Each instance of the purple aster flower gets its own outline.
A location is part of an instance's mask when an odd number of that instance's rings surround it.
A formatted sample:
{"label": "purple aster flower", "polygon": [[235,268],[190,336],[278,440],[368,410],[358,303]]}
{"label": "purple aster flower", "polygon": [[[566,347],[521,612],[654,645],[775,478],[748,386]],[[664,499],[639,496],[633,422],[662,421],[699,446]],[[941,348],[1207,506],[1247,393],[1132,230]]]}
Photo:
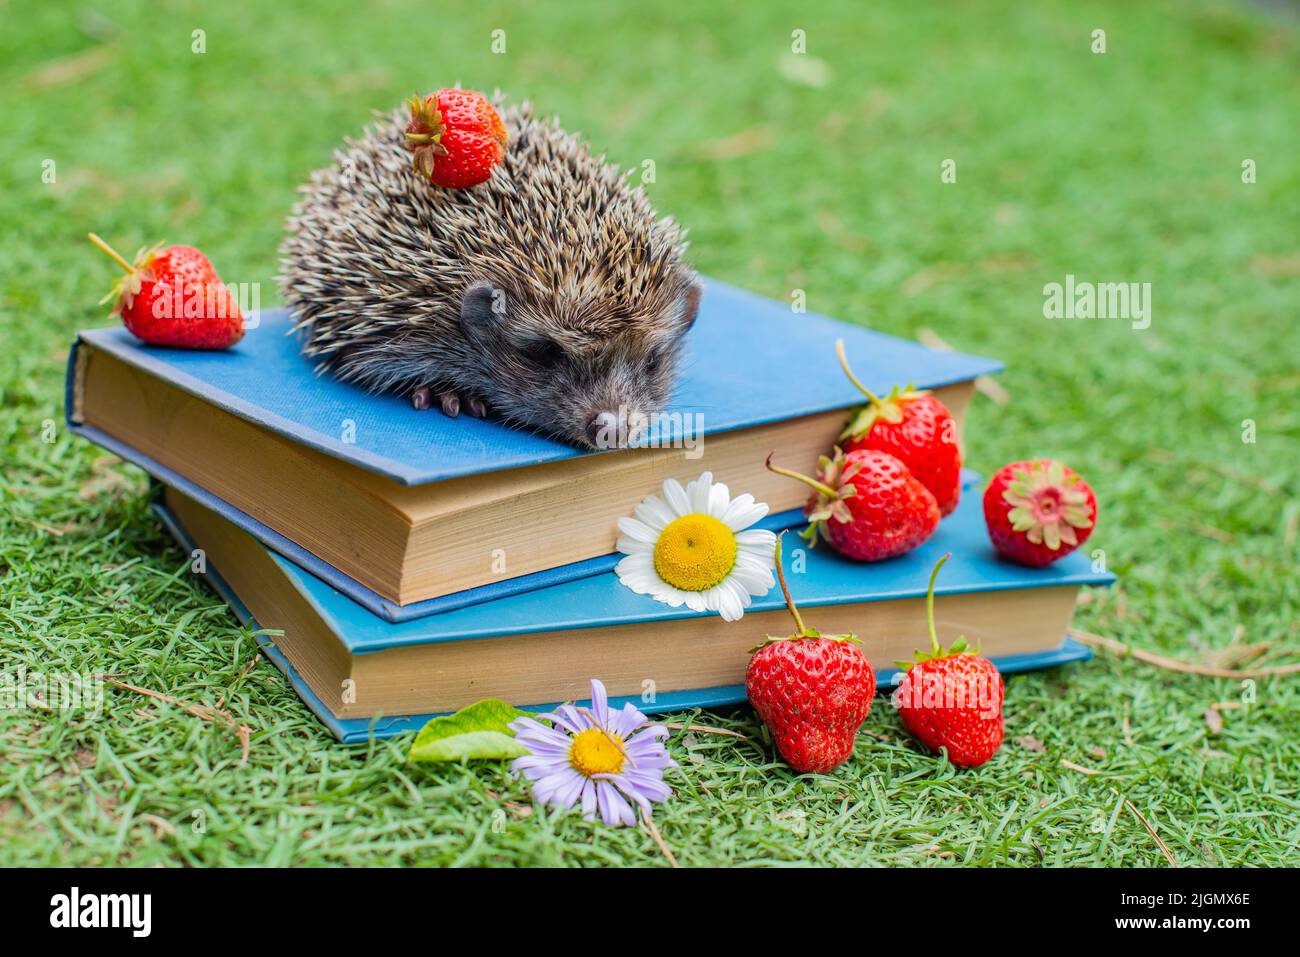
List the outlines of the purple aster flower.
{"label": "purple aster flower", "polygon": [[663,726],[650,723],[644,714],[627,702],[621,711],[610,711],[605,687],[598,679],[592,679],[592,704],[589,708],[566,704],[537,718],[551,721],[551,728],[530,717],[518,718],[508,726],[530,753],[513,761],[512,770],[523,774],[532,784],[535,800],[555,807],[568,808],[580,801],[585,820],[593,820],[598,810],[603,822],[612,826],[636,823],[633,802],[649,817],[652,803],[665,801],[672,793],[663,780],[665,769],[677,767],[661,740],[669,735]]}

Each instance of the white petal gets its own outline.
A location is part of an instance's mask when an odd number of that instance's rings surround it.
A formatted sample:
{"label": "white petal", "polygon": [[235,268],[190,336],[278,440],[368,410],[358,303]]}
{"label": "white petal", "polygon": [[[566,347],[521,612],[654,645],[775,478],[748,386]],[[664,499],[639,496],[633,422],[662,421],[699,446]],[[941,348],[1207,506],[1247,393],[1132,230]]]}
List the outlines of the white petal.
{"label": "white petal", "polygon": [[620,581],[626,587],[639,594],[654,596],[662,590],[663,583],[651,573],[636,571],[620,577]]}
{"label": "white petal", "polygon": [[736,539],[738,546],[774,552],[776,537],[774,532],[764,529],[747,529],[736,534]]}
{"label": "white petal", "polygon": [[743,606],[734,590],[729,587],[729,583],[719,587],[719,615],[726,621],[737,621],[743,616]]}
{"label": "white petal", "polygon": [[679,592],[688,608],[694,611],[701,612],[712,610],[708,607],[708,603],[706,598],[707,592]]}
{"label": "white petal", "polygon": [[614,570],[617,577],[625,582],[630,579],[646,576],[651,576],[657,580],[658,576],[655,574],[652,558],[648,555],[629,555],[619,561]]}
{"label": "white petal", "polygon": [[766,549],[760,546],[746,545],[739,545],[737,549],[736,564],[754,568],[759,568],[770,570],[774,568],[775,555],[773,550]]}
{"label": "white petal", "polygon": [[738,546],[736,560],[737,564],[744,564],[750,567],[759,567],[770,570],[774,568],[775,555],[774,550],[750,545]]}
{"label": "white petal", "polygon": [[687,603],[686,594],[675,589],[670,586],[666,586],[661,582],[659,588],[651,594],[654,599],[673,608],[678,608]]}
{"label": "white petal", "polygon": [[738,564],[731,573],[730,579],[740,584],[748,594],[759,596],[766,595],[774,585],[775,581],[771,572],[767,570],[750,567],[743,567]]}
{"label": "white petal", "polygon": [[620,531],[626,536],[632,539],[648,543],[653,543],[657,541],[658,533],[653,529],[643,522],[635,518],[625,517],[619,519],[617,524]]}
{"label": "white petal", "polygon": [[637,518],[656,531],[660,531],[670,523],[674,517],[666,504],[656,496],[650,496],[637,506],[634,511]]}
{"label": "white petal", "polygon": [[685,492],[676,480],[669,478],[664,481],[662,489],[664,500],[675,518],[691,513],[690,502]]}
{"label": "white petal", "polygon": [[654,544],[640,541],[624,536],[620,536],[616,543],[616,550],[626,555],[647,554],[652,554],[654,550]]}
{"label": "white petal", "polygon": [[715,483],[711,491],[708,506],[708,514],[721,520],[723,515],[727,512],[731,501],[728,487],[722,483]]}
{"label": "white petal", "polygon": [[691,511],[695,513],[709,514],[709,505],[713,485],[711,472],[706,472],[687,486],[687,495],[690,501]]}
{"label": "white petal", "polygon": [[768,514],[769,508],[765,503],[754,503],[752,497],[747,494],[739,497],[731,503],[722,519],[725,524],[734,531],[738,532],[748,528]]}
{"label": "white petal", "polygon": [[753,598],[753,594],[739,582],[737,581],[733,582],[737,595],[741,603],[742,607],[747,608],[751,605]]}

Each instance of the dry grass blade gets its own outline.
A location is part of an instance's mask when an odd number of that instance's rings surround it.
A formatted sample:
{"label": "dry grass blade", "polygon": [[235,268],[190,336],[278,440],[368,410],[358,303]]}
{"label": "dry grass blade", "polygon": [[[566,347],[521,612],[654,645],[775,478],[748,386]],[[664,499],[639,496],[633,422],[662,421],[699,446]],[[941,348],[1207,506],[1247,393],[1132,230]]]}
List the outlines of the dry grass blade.
{"label": "dry grass blade", "polygon": [[[1137,818],[1154,840],[1172,868],[1176,868],[1179,866],[1168,847],[1148,821],[1128,798],[1124,796],[1123,802]],[[1120,796],[1116,789],[1111,788],[1113,794]]]}
{"label": "dry grass blade", "polygon": [[1061,759],[1060,765],[1065,768],[1090,776],[1102,774],[1103,772],[1099,770],[1086,767],[1075,763],[1065,759]]}
{"label": "dry grass blade", "polygon": [[156,815],[149,813],[143,813],[138,815],[139,819],[149,824],[153,827],[156,839],[164,835],[176,836],[177,830],[174,825],[170,822]]}
{"label": "dry grass blade", "polygon": [[768,148],[776,142],[776,136],[772,128],[760,127],[747,130],[725,137],[699,144],[687,151],[687,159],[722,162],[737,159]]}
{"label": "dry grass blade", "polygon": [[643,810],[641,812],[641,819],[645,829],[648,833],[672,868],[679,868],[680,866],[673,853],[666,843],[650,815]]}
{"label": "dry grass blade", "polygon": [[[1202,665],[1160,655],[1130,646],[1118,640],[1070,628],[1068,635],[1087,646],[1105,648],[1120,657],[1130,657],[1166,670],[1209,677],[1241,679],[1256,679],[1291,674],[1300,673],[1300,663],[1262,668],[1232,668],[1213,665]],[[1250,646],[1252,650],[1262,646]]]}
{"label": "dry grass blade", "polygon": [[117,48],[111,45],[101,45],[73,54],[51,60],[27,75],[24,80],[24,85],[27,89],[35,91],[51,89],[75,83],[88,77],[111,64],[117,57]]}
{"label": "dry grass blade", "polygon": [[248,726],[239,724],[229,712],[185,701],[174,696],[129,684],[113,678],[105,678],[108,684],[162,701],[180,707],[190,714],[203,720],[226,727],[235,732],[241,745],[241,764],[247,764],[251,741],[251,730]]}
{"label": "dry grass blade", "polygon": [[664,723],[662,726],[670,730],[706,733],[732,737],[744,740],[749,740],[748,736],[732,730],[694,724]]}

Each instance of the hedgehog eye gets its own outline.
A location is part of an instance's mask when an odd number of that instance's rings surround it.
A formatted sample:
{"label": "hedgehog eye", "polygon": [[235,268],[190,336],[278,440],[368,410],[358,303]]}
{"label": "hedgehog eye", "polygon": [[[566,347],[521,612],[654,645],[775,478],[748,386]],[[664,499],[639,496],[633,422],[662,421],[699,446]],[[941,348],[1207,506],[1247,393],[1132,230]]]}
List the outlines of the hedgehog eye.
{"label": "hedgehog eye", "polygon": [[660,360],[660,356],[657,350],[652,350],[646,357],[644,363],[646,371],[651,372],[655,371],[659,364]]}
{"label": "hedgehog eye", "polygon": [[542,368],[552,368],[558,365],[564,359],[564,350],[559,344],[551,339],[537,341],[528,352],[529,359],[536,365]]}

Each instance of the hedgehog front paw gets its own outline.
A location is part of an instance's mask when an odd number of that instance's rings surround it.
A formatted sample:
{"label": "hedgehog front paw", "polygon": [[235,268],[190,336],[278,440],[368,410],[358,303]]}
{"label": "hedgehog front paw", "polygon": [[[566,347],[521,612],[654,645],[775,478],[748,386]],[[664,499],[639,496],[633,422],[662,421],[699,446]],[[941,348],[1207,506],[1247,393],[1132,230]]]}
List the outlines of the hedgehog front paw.
{"label": "hedgehog front paw", "polygon": [[484,417],[487,413],[485,402],[474,396],[464,396],[454,391],[435,393],[431,386],[425,385],[413,390],[410,397],[413,407],[419,411],[432,408],[435,397],[442,412],[449,417],[456,417],[463,411],[474,417]]}

